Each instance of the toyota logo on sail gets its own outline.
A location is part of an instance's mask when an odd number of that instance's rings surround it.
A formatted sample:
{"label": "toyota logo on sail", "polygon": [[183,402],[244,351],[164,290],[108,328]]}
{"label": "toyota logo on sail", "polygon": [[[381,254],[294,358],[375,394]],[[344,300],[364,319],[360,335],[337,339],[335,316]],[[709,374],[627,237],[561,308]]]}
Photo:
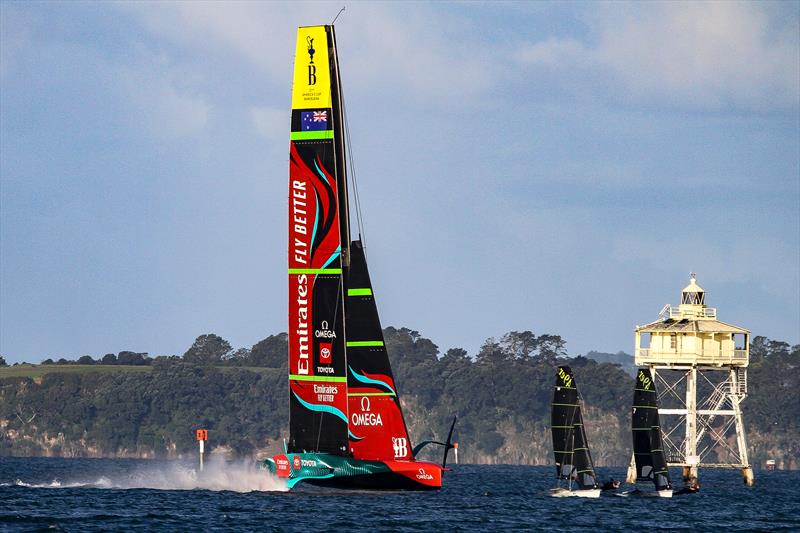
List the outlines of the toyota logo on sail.
{"label": "toyota logo on sail", "polygon": [[434,476],[425,472],[424,468],[420,468],[417,475],[416,476],[417,479],[424,480],[432,480]]}

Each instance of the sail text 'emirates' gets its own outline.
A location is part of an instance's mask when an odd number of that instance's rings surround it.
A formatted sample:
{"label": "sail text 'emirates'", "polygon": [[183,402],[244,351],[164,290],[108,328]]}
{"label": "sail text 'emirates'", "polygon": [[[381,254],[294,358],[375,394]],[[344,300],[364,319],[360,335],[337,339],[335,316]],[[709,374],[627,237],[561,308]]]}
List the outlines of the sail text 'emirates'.
{"label": "sail text 'emirates'", "polygon": [[298,315],[298,328],[296,332],[298,336],[299,354],[297,373],[303,375],[309,374],[309,340],[308,317],[308,296],[307,274],[302,274],[297,277],[298,284],[297,293]]}

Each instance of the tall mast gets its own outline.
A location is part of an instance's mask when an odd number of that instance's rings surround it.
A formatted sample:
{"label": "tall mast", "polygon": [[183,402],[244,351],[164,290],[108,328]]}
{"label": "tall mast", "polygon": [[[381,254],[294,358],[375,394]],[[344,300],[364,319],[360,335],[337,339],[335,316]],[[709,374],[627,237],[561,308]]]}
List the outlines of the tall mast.
{"label": "tall mast", "polygon": [[347,188],[347,171],[344,132],[344,114],[342,92],[339,71],[339,65],[334,26],[325,26],[329,34],[331,70],[333,74],[331,78],[331,91],[334,135],[336,172],[338,177],[339,209],[342,248],[341,255],[343,268],[348,268],[350,264],[350,246],[351,240],[349,218],[349,198]]}

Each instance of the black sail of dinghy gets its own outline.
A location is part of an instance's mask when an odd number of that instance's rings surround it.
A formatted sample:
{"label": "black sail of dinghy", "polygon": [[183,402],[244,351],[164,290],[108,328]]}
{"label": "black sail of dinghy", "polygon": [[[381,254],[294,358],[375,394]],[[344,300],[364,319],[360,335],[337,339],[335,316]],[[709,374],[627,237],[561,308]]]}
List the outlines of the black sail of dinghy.
{"label": "black sail of dinghy", "polygon": [[637,481],[652,481],[658,491],[671,489],[668,467],[663,448],[659,418],[657,393],[652,375],[649,369],[640,369],[637,374],[632,411],[632,431],[634,455],[637,477]]}
{"label": "black sail of dinghy", "polygon": [[598,487],[584,428],[578,391],[572,371],[569,366],[560,366],[557,371],[551,413],[551,429],[556,467],[557,479],[575,481],[579,489],[593,489]]}

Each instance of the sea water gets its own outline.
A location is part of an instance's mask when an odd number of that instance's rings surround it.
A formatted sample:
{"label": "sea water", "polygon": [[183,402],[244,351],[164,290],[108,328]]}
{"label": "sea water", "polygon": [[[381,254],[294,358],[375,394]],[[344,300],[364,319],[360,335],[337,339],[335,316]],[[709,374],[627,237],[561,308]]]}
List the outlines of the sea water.
{"label": "sea water", "polygon": [[[547,493],[553,482],[553,468],[524,466],[455,465],[445,476],[443,490],[431,492],[385,492],[332,490],[301,486],[287,492],[283,483],[256,469],[250,461],[211,461],[201,474],[193,462],[91,459],[0,458],[0,531],[244,531],[506,531],[517,530],[552,531],[697,530],[800,531],[800,472],[756,472],[756,487],[744,487],[739,470],[701,470],[701,493],[670,498],[601,497],[595,500],[572,498],[551,498]],[[624,478],[625,468],[599,468],[600,479]],[[673,477],[680,486],[679,472],[673,470]]]}

